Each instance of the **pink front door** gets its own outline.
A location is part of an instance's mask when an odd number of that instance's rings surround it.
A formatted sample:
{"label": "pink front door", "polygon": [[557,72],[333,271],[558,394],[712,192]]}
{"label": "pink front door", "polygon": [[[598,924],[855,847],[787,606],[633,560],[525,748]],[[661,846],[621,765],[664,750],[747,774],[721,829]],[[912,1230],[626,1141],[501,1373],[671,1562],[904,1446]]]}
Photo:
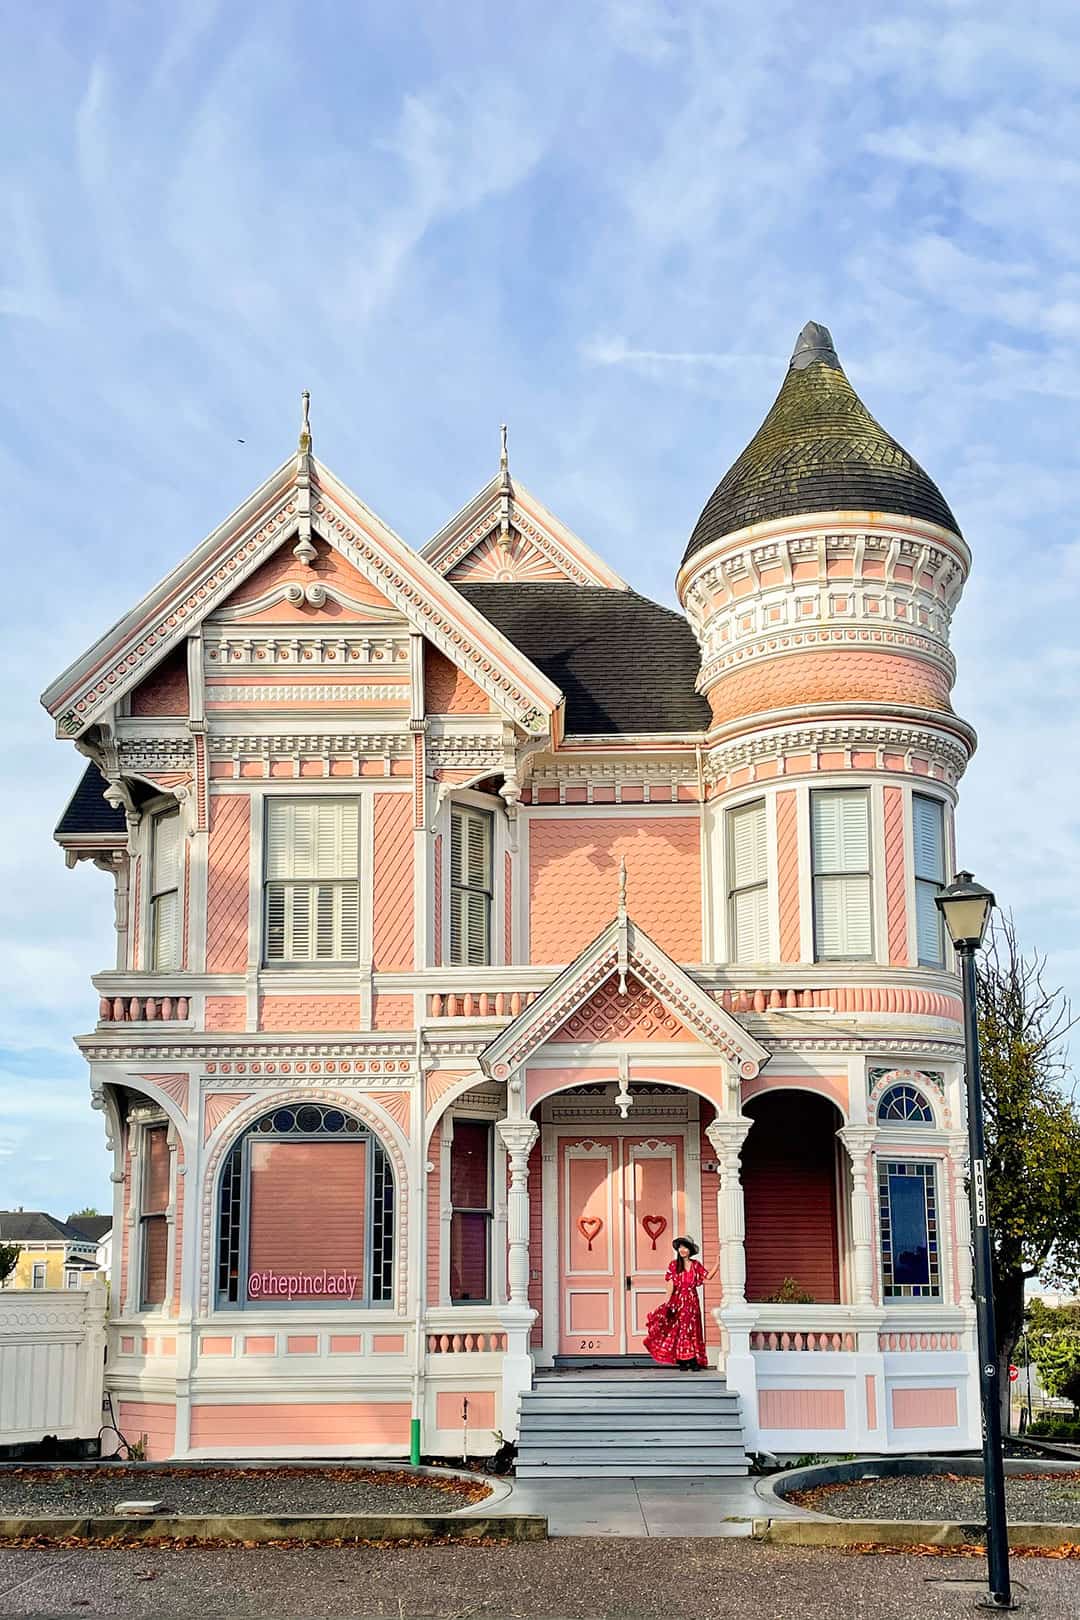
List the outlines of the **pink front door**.
{"label": "pink front door", "polygon": [[672,1239],[685,1223],[684,1167],[685,1147],[683,1136],[637,1137],[614,1135],[558,1138],[560,1225],[560,1354],[618,1355],[642,1350],[647,1313],[668,1294],[664,1274],[670,1259]]}

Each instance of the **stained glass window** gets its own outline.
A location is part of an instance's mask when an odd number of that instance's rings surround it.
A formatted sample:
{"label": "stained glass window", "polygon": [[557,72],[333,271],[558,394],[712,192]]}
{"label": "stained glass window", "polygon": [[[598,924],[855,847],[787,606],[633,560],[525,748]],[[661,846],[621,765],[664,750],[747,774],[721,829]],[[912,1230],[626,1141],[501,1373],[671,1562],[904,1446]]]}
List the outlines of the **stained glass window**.
{"label": "stained glass window", "polygon": [[907,1161],[878,1161],[878,1183],[883,1289],[885,1299],[939,1299],[941,1294],[939,1229],[936,1202],[935,1166],[929,1162]]}
{"label": "stained glass window", "polygon": [[880,1123],[933,1124],[933,1113],[925,1098],[913,1085],[900,1083],[887,1088],[879,1101],[877,1113]]}

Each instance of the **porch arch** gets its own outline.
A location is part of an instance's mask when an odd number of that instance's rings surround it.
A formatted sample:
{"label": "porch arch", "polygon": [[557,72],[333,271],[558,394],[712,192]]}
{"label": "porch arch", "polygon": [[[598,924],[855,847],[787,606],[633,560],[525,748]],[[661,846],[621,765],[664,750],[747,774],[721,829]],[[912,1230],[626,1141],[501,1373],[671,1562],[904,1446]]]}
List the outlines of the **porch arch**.
{"label": "porch arch", "polygon": [[751,1304],[773,1301],[789,1281],[816,1303],[840,1304],[844,1287],[841,1254],[845,1224],[841,1145],[836,1134],[845,1121],[835,1102],[810,1087],[774,1087],[747,1100],[743,1111],[753,1122],[742,1149],[741,1170],[745,1212],[746,1297]]}

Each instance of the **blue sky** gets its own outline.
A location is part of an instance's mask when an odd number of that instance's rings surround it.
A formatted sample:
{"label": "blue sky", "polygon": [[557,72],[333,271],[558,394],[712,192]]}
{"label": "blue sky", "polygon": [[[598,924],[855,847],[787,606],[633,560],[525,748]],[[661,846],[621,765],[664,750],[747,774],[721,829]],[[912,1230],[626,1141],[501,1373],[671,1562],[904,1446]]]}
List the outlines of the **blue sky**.
{"label": "blue sky", "polygon": [[1080,11],[1072,4],[732,4],[599,0],[564,4],[176,0],[170,5],[58,0],[6,11],[0,97],[0,469],[6,488],[5,837],[1,844],[0,1203],[67,1211],[110,1197],[100,1118],[88,1110],[86,1072],[69,1039],[96,1017],[90,974],[110,963],[111,885],[89,866],[67,873],[50,833],[81,766],[72,748],[54,741],[36,696],[53,677],[259,483],[295,444],[300,388],[311,388],[316,452],[417,546],[495,472],[500,420],[511,424],[512,469],[643,592],[670,601],[674,571],[701,505],[771,404],[798,330],[809,317],[826,323],[865,403],[940,482],[975,553],[975,571],[956,621],[957,708],[977,725],[982,745],[963,788],[961,855],[1014,909],[1026,940],[1049,951],[1054,979],[1080,989],[1078,651],[1080,443]]}

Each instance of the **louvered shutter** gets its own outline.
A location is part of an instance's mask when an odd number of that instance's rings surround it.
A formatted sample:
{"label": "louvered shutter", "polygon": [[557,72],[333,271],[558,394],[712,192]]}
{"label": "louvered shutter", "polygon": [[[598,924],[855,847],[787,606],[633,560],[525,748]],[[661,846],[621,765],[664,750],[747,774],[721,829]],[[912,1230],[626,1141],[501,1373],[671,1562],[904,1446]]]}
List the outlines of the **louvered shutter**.
{"label": "louvered shutter", "polygon": [[815,945],[817,958],[862,958],[872,954],[872,896],[871,892],[868,795],[861,790],[813,794],[811,798],[811,841],[814,878]]}
{"label": "louvered shutter", "polygon": [[160,814],[154,818],[151,863],[151,903],[152,967],[159,971],[170,971],[180,964],[179,913],[180,817],[176,810]]}
{"label": "louvered shutter", "polygon": [[451,840],[450,962],[455,965],[487,965],[490,959],[490,922],[492,871],[492,818],[485,813],[455,806],[451,812]]}
{"label": "louvered shutter", "polygon": [[333,803],[322,801],[303,803],[272,801],[268,804],[266,847],[267,889],[266,898],[266,956],[268,961],[353,961],[359,956],[359,803],[354,799]]}
{"label": "louvered shutter", "polygon": [[769,960],[769,903],[767,855],[767,826],[764,800],[734,810],[730,815],[730,840],[732,871],[731,904],[733,935],[732,958],[740,962],[761,962]]}
{"label": "louvered shutter", "polygon": [[942,965],[944,961],[944,940],[941,917],[934,899],[944,880],[944,815],[941,801],[917,794],[912,798],[915,879],[917,953],[920,963]]}

